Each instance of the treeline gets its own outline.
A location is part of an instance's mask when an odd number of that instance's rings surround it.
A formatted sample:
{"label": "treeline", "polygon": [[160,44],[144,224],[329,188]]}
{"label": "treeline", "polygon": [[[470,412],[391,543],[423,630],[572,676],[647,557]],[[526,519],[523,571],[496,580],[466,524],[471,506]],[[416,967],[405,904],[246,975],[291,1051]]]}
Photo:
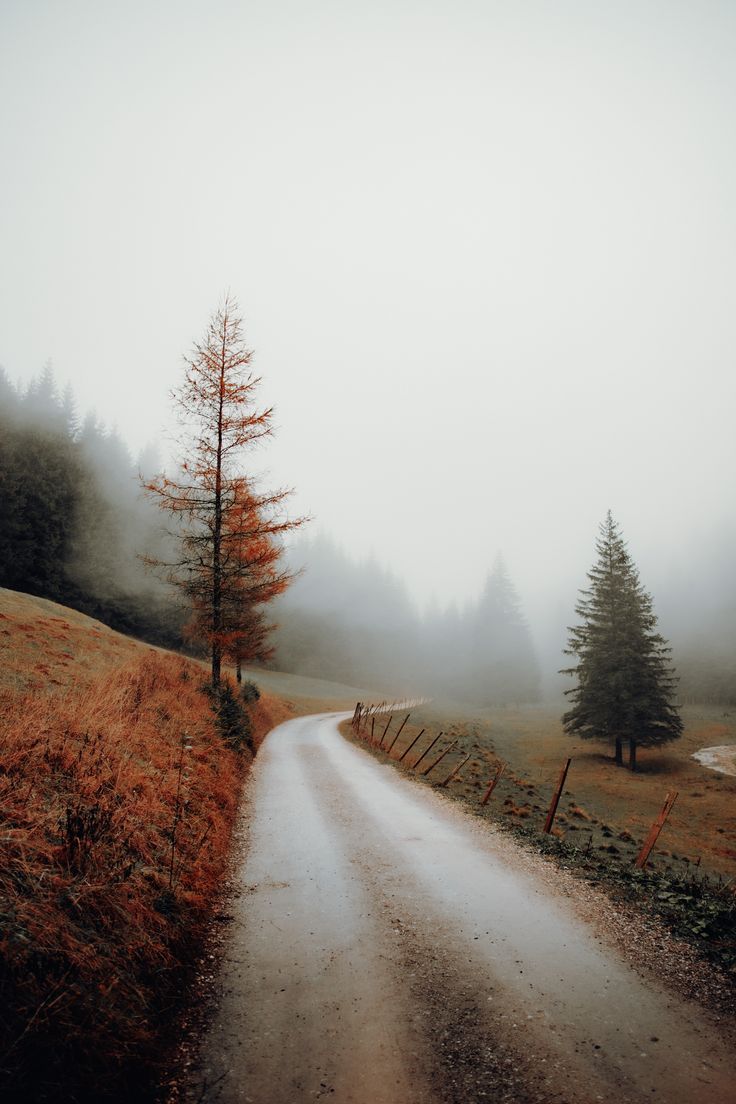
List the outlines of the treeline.
{"label": "treeline", "polygon": [[[123,632],[173,647],[182,646],[185,625],[191,615],[172,588],[144,567],[143,555],[157,562],[175,559],[159,509],[141,490],[139,474],[150,480],[160,463],[154,453],[142,454],[135,463],[122,440],[89,415],[80,421],[70,389],[60,393],[49,366],[24,390],[14,388],[0,368],[0,586],[45,597],[72,606]],[[454,608],[419,614],[401,581],[376,563],[355,563],[327,539],[302,541],[288,552],[288,570],[305,568],[286,593],[271,606],[276,629],[274,665],[283,670],[346,682],[469,699],[480,704],[531,702],[539,697],[539,669],[517,594],[502,563],[496,563],[479,600],[461,610]]]}
{"label": "treeline", "polygon": [[145,570],[140,555],[147,553],[164,559],[166,539],[158,511],[141,494],[137,470],[154,467],[154,457],[142,455],[136,465],[118,435],[105,429],[92,414],[79,423],[71,390],[59,394],[50,366],[24,390],[15,389],[0,368],[0,586],[45,597],[73,607],[127,633],[172,646],[180,645],[185,614],[168,586]]}
{"label": "treeline", "polygon": [[[172,588],[143,566],[142,555],[161,561],[176,559],[159,509],[140,489],[139,472],[150,481],[160,464],[152,451],[133,459],[121,439],[90,415],[79,420],[71,391],[59,392],[49,366],[25,389],[15,389],[0,368],[0,586],[46,597],[78,609],[123,632],[172,647],[182,647],[184,626],[192,615]],[[463,607],[417,611],[403,582],[374,562],[355,563],[327,538],[303,540],[288,551],[288,569],[304,571],[285,594],[270,606],[268,616],[276,622],[274,665],[283,670],[399,692],[410,690],[483,704],[510,704],[536,701],[540,695],[539,664],[518,596],[502,561],[492,566],[482,595]],[[654,589],[655,606],[672,647],[680,701],[736,704],[736,595],[732,568],[736,534],[732,525],[705,537],[690,575]],[[546,679],[564,663],[561,653],[543,656]]]}
{"label": "treeline", "polygon": [[374,562],[356,563],[326,537],[302,541],[289,552],[292,569],[304,571],[274,606],[273,615],[278,624],[274,662],[280,669],[344,682],[467,700],[477,704],[515,704],[536,701],[540,695],[540,674],[529,628],[521,610],[521,603],[502,560],[494,564],[479,600],[462,608],[418,612],[401,580]]}

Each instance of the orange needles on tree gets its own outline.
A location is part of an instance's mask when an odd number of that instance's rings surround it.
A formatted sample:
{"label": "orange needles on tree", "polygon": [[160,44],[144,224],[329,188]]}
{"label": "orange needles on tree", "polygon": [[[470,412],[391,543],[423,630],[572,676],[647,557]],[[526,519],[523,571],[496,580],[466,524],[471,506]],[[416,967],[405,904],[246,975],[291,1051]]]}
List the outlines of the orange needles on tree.
{"label": "orange needles on tree", "polygon": [[172,562],[158,563],[190,599],[194,612],[190,628],[191,634],[208,642],[211,654],[211,679],[213,687],[219,686],[223,658],[231,658],[239,670],[243,661],[266,658],[270,653],[267,637],[270,627],[264,617],[264,606],[284,590],[293,576],[279,564],[282,551],[281,536],[300,525],[304,519],[289,520],[282,513],[289,491],[263,492],[243,470],[244,456],[272,433],[272,408],[258,408],[256,394],[260,381],[251,371],[252,352],[245,345],[236,302],[227,295],[219,309],[213,314],[204,337],[185,360],[184,379],[173,397],[181,428],[179,471],[174,479],[162,474],[143,485],[176,520],[175,534],[180,555]]}

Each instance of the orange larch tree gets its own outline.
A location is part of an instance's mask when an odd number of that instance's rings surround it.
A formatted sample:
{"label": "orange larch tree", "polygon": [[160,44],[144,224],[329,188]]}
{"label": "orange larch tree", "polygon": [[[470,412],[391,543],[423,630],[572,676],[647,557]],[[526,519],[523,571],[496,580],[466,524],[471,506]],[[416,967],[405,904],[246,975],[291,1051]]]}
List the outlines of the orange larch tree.
{"label": "orange larch tree", "polygon": [[[268,659],[273,650],[268,639],[270,628],[265,613],[266,604],[283,592],[294,575],[281,565],[282,546],[281,539],[284,533],[301,523],[300,519],[284,520],[279,513],[286,493],[258,494],[247,478],[234,480],[224,510],[220,545],[222,558],[219,638],[222,654],[236,664],[238,682],[244,662]],[[191,628],[197,637],[210,639],[213,629],[206,580],[200,580],[191,594],[196,609]]]}
{"label": "orange larch tree", "polygon": [[272,408],[259,409],[255,397],[260,380],[251,371],[252,351],[246,348],[236,302],[227,295],[219,309],[212,316],[203,339],[185,359],[184,381],[172,396],[179,416],[181,457],[177,477],[161,474],[143,485],[175,519],[180,556],[166,565],[170,579],[182,588],[193,604],[192,632],[206,640],[211,651],[211,679],[213,687],[219,687],[223,658],[260,658],[268,652],[263,605],[286,588],[291,576],[278,566],[283,535],[303,522],[281,514],[290,491],[258,492],[253,481],[241,472],[244,455],[272,433]]}

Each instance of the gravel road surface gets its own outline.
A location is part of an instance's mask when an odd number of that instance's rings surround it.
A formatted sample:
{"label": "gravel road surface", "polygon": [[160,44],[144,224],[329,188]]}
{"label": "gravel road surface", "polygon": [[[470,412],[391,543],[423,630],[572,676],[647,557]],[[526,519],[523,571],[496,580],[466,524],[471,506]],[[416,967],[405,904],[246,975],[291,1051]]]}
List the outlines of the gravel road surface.
{"label": "gravel road surface", "polygon": [[725,1104],[736,1101],[736,1060],[708,1015],[634,970],[607,936],[593,893],[439,795],[419,787],[343,739],[337,729],[342,713],[293,720],[272,730],[260,750],[249,785],[245,811],[246,841],[240,890],[234,901],[219,983],[219,1007],[203,1043],[201,1061],[183,1094],[187,1100],[289,1104],[328,1099],[340,1104],[458,1104],[476,1101],[590,1104],[597,1101]]}

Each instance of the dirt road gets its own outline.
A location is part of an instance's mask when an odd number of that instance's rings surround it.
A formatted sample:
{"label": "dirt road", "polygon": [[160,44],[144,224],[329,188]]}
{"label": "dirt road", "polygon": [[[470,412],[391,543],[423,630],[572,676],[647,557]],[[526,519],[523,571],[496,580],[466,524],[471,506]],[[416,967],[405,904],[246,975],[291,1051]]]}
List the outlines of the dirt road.
{"label": "dirt road", "polygon": [[187,1090],[189,1100],[292,1104],[329,1098],[337,1104],[430,1104],[481,1101],[547,1102],[648,1101],[719,1104],[736,1100],[736,1061],[704,1014],[633,972],[595,921],[593,895],[518,846],[424,788],[417,787],[340,737],[335,714],[293,720],[272,731],[261,748],[251,781],[246,814],[249,828],[240,892],[226,948],[219,1010],[203,1046],[202,1064]]}

